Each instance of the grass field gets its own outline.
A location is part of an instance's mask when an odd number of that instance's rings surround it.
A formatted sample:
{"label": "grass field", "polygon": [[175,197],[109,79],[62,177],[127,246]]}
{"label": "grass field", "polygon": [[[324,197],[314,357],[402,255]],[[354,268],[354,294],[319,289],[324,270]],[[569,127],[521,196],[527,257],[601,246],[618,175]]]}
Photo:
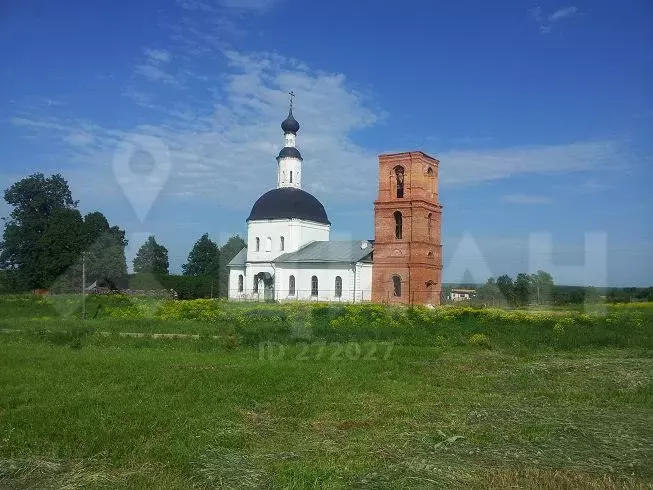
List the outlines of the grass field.
{"label": "grass field", "polygon": [[[101,297],[88,302],[89,320],[81,321],[75,298],[43,299],[24,296],[0,298],[0,468],[0,488],[116,488],[442,488],[651,488],[653,477],[653,306],[609,307],[605,312],[507,312],[465,308],[409,309],[374,306],[329,307],[322,305],[236,305],[216,301],[170,302]],[[178,339],[151,334],[188,334]]]}

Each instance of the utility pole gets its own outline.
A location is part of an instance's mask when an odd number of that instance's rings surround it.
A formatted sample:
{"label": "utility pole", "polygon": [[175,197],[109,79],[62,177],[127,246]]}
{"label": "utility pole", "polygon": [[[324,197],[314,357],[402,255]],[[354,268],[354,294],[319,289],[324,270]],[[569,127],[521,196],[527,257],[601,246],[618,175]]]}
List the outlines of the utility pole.
{"label": "utility pole", "polygon": [[82,254],[82,320],[86,320],[86,286],[85,288],[86,280],[86,254],[85,250]]}

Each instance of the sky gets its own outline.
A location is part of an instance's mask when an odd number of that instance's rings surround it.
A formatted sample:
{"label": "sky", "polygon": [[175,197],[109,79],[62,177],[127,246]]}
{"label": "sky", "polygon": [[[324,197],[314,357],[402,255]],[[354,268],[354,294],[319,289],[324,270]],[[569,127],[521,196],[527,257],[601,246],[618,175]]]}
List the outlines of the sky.
{"label": "sky", "polygon": [[[651,1],[462,1],[458,2],[406,1],[193,0],[87,1],[3,0],[0,4],[0,188],[4,189],[26,175],[60,173],[67,179],[82,212],[101,210],[111,222],[128,231],[130,260],[150,233],[169,250],[171,272],[179,272],[194,242],[205,232],[221,244],[234,234],[246,235],[246,219],[256,198],[276,185],[276,156],[284,143],[280,124],[287,114],[290,89],[296,94],[294,114],[302,126],[296,140],[304,158],[302,186],[321,200],[332,223],[332,239],[374,238],[373,202],[377,191],[379,153],[420,150],[440,159],[444,282],[484,281],[490,276],[547,269],[559,284],[653,286],[653,18]],[[2,201],[0,217],[11,211]]]}

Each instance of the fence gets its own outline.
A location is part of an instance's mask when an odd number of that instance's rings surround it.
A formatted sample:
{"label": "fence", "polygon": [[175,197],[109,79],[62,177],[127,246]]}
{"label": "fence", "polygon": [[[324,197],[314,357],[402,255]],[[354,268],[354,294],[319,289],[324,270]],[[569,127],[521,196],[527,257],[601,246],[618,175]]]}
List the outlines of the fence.
{"label": "fence", "polygon": [[[372,291],[368,289],[364,290],[318,290],[316,295],[312,289],[296,289],[294,294],[289,294],[288,290],[278,291],[271,288],[260,288],[258,292],[233,290],[229,290],[229,299],[233,301],[257,301],[262,302],[266,301],[277,302],[325,302],[348,303],[367,303],[372,302]],[[387,292],[381,300],[376,302],[391,304],[438,304],[442,303],[442,298],[435,298],[433,289],[406,292],[401,296],[394,296],[392,292]]]}

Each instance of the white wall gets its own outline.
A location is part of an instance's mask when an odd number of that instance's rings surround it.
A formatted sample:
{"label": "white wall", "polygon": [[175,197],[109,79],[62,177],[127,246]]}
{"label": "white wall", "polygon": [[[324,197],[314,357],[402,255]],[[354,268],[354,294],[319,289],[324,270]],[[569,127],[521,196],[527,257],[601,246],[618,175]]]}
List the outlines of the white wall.
{"label": "white wall", "polygon": [[[371,297],[371,264],[346,264],[294,264],[287,266],[278,265],[275,280],[275,298],[280,301],[291,300],[334,301],[352,302],[369,301]],[[342,277],[342,296],[336,297],[335,282],[337,276]],[[311,289],[312,285],[311,280],[313,275],[318,277],[318,295],[313,297]],[[295,275],[295,295],[289,295],[289,275]]]}
{"label": "white wall", "polygon": [[[288,266],[268,264],[248,264],[245,269],[232,267],[230,273],[229,298],[237,299],[264,300],[264,289],[261,282],[258,293],[254,293],[253,277],[260,272],[267,272],[274,276],[274,299],[278,301],[291,301],[295,300],[312,301],[347,302],[371,301],[372,264],[363,263],[351,264],[293,264]],[[338,275],[342,278],[342,295],[337,298],[335,288],[335,280]],[[311,280],[314,275],[318,277],[318,295],[313,297],[311,289]],[[289,295],[289,279],[291,275],[295,275],[295,295]],[[238,274],[244,274],[244,293],[238,293]]]}
{"label": "white wall", "polygon": [[[277,187],[288,187],[301,188],[302,161],[293,157],[285,157],[278,159],[278,178]],[[292,173],[292,183],[291,180],[291,171]]]}
{"label": "white wall", "polygon": [[[296,251],[304,245],[312,241],[328,241],[330,234],[330,225],[321,224],[297,219],[280,219],[278,220],[260,220],[248,222],[248,235],[247,262],[270,262],[282,254]],[[272,246],[270,251],[266,251],[266,241],[270,236]],[[256,237],[260,238],[260,247],[258,253],[256,249]],[[281,235],[285,238],[283,252],[280,247]]]}
{"label": "white wall", "polygon": [[229,288],[228,295],[229,298],[232,299],[244,298],[246,290],[247,283],[244,277],[244,289],[242,293],[238,293],[238,279],[239,275],[245,276],[245,267],[230,267],[229,275],[228,288]]}

